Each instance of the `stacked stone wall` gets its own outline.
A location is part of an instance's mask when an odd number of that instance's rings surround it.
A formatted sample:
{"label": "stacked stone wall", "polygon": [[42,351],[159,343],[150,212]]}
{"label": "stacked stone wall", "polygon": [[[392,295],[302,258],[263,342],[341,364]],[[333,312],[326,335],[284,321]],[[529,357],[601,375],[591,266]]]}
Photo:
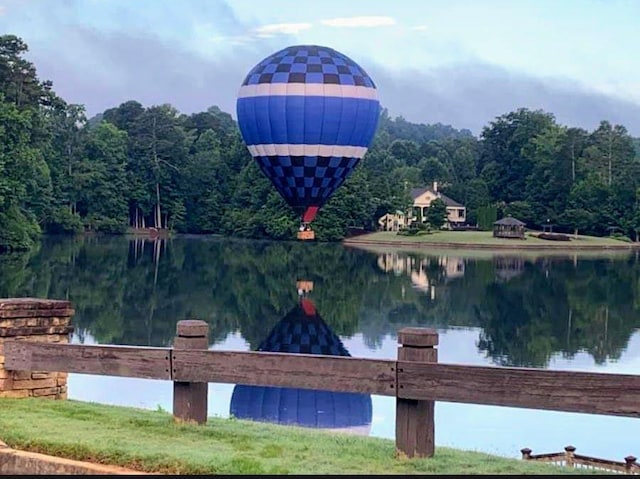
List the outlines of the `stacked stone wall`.
{"label": "stacked stone wall", "polygon": [[9,371],[4,368],[5,364],[4,345],[7,340],[22,340],[52,343],[68,343],[73,328],[70,324],[74,312],[69,301],[32,298],[0,298],[0,397],[12,397],[16,398],[33,397],[46,397],[56,399],[67,399],[67,373],[34,371]]}

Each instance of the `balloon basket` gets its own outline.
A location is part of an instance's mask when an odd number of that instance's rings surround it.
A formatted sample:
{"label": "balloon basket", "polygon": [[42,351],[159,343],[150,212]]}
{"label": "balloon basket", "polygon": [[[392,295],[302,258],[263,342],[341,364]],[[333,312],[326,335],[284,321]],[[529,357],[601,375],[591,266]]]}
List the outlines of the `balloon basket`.
{"label": "balloon basket", "polygon": [[299,231],[297,234],[297,238],[300,240],[313,240],[315,239],[315,235],[314,231],[310,230],[307,230],[303,231]]}
{"label": "balloon basket", "polygon": [[298,290],[302,292],[307,293],[311,292],[313,289],[313,281],[307,280],[300,280],[296,281],[296,286]]}

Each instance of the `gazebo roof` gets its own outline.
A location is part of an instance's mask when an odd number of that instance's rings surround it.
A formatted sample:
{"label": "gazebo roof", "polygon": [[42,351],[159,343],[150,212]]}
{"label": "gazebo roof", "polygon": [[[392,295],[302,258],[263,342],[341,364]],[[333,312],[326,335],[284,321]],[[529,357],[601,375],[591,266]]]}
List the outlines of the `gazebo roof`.
{"label": "gazebo roof", "polygon": [[510,216],[507,216],[493,223],[494,225],[515,226],[524,226],[527,224],[517,219]]}

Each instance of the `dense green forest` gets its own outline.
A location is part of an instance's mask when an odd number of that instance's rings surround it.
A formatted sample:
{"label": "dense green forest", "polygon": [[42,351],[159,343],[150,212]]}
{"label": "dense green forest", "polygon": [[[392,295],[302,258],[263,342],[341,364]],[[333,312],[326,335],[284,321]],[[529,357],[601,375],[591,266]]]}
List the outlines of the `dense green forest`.
{"label": "dense green forest", "polygon": [[[131,227],[166,228],[179,233],[210,234],[251,238],[294,239],[299,220],[262,173],[243,144],[237,125],[230,114],[213,105],[201,112],[185,115],[169,104],[146,107],[132,99],[88,119],[83,105],[68,103],[54,92],[52,82],[39,79],[35,65],[25,59],[29,46],[15,35],[1,35],[0,40],[0,250],[28,249],[41,234],[73,234],[83,232],[124,233]],[[640,139],[631,137],[623,125],[613,125],[604,119],[594,131],[559,124],[551,112],[521,108],[490,120],[479,136],[447,125],[410,123],[401,117],[391,118],[383,108],[373,146],[351,176],[322,209],[314,223],[317,240],[336,241],[346,236],[349,227],[375,228],[381,214],[410,206],[409,189],[438,181],[441,191],[467,206],[469,223],[475,224],[480,207],[495,205],[499,215],[512,214],[536,229],[549,220],[560,229],[604,236],[615,228],[633,239],[640,228]]]}

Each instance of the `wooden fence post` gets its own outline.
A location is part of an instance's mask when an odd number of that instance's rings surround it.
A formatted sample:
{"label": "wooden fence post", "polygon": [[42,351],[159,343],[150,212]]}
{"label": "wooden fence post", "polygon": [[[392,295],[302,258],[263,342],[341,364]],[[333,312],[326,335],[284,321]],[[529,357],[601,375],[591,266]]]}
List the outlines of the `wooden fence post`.
{"label": "wooden fence post", "polygon": [[569,445],[564,448],[565,450],[565,456],[566,466],[572,468],[575,466],[574,461],[574,457],[576,448],[571,445]]}
{"label": "wooden fence post", "polygon": [[[428,400],[416,400],[404,399],[396,396],[396,451],[404,454],[408,457],[431,457],[434,453],[434,401]],[[437,351],[435,347],[438,343],[438,334],[434,329],[409,327],[398,330],[398,346],[397,361],[437,362]],[[395,394],[398,395],[403,386],[399,384]]]}
{"label": "wooden fence post", "polygon": [[625,458],[625,473],[628,474],[632,474],[633,472],[632,470],[636,462],[637,458],[631,455],[626,457]]}
{"label": "wooden fence post", "polygon": [[[176,421],[203,424],[207,422],[208,383],[196,382],[187,382],[173,381],[173,416]],[[182,320],[177,322],[177,334],[174,340],[173,350],[208,349],[208,325],[205,321],[197,320]]]}
{"label": "wooden fence post", "polygon": [[522,455],[521,459],[524,460],[530,460],[532,451],[530,448],[524,448],[520,450]]}

